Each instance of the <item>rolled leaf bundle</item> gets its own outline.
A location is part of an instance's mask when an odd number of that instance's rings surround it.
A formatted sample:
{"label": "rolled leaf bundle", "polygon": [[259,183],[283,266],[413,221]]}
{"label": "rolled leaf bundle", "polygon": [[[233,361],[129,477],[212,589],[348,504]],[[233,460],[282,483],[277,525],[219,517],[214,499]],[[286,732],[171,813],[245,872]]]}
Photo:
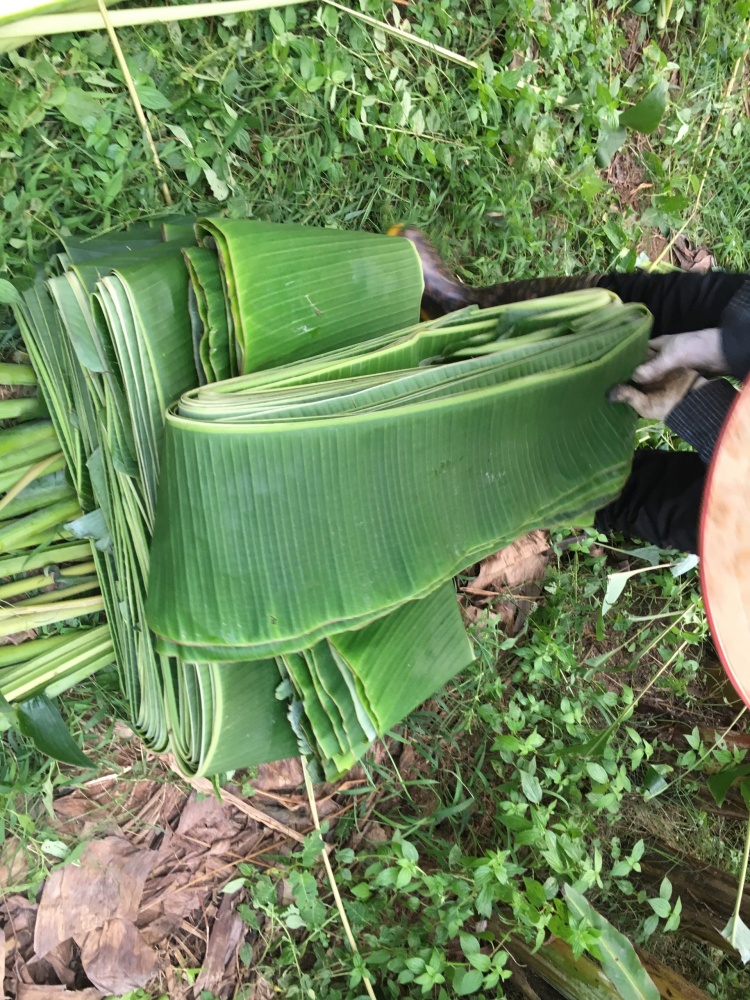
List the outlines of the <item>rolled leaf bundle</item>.
{"label": "rolled leaf bundle", "polygon": [[[149,744],[160,751],[170,746],[185,770],[202,774],[287,755],[298,748],[284,705],[271,694],[283,679],[274,661],[241,671],[157,653],[145,622],[144,605],[150,568],[149,552],[164,414],[167,405],[200,381],[195,360],[210,359],[209,378],[237,369],[238,359],[256,353],[250,331],[242,353],[229,348],[230,315],[222,291],[226,279],[215,251],[194,246],[193,225],[175,219],[159,231],[143,226],[86,242],[67,237],[54,258],[57,274],[25,288],[17,314],[87,514],[69,527],[94,543],[94,557],[134,725]],[[265,279],[271,300],[296,287],[296,312],[273,329],[280,350],[301,337],[297,324],[300,309],[312,310],[305,297],[314,289],[300,251],[309,255],[308,271],[319,270],[321,258],[338,269],[325,275],[325,290],[313,300],[326,308],[320,327],[331,346],[352,343],[349,314],[335,308],[336,297],[353,287],[363,311],[365,329],[374,335],[417,318],[422,289],[421,269],[415,251],[405,242],[367,235],[245,223],[230,234],[224,250],[264,257],[270,245],[281,261]],[[383,287],[389,291],[389,306],[382,318],[373,320]],[[199,274],[201,299],[188,279]],[[254,278],[257,293],[264,287],[260,273]]]}

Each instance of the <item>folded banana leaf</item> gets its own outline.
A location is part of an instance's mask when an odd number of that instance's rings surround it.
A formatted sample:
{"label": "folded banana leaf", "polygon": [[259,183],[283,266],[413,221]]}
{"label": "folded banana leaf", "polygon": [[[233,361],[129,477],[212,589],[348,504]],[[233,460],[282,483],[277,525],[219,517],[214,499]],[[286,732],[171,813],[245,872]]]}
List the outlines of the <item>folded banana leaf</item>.
{"label": "folded banana leaf", "polygon": [[[230,345],[231,316],[222,291],[227,279],[215,251],[194,246],[193,228],[180,219],[164,226],[165,246],[156,230],[145,227],[88,241],[67,238],[53,256],[57,274],[24,289],[19,319],[76,481],[78,495],[86,498],[86,515],[69,526],[78,537],[90,539],[125,690],[130,700],[133,724],[154,749],[171,748],[186,771],[203,774],[290,755],[300,746],[287,719],[287,706],[273,695],[283,678],[275,661],[242,664],[243,668],[158,654],[146,625],[144,609],[150,566],[149,550],[165,408],[185,390],[205,379],[204,362],[211,380],[237,370],[244,353]],[[328,344],[339,347],[360,335],[338,303],[353,286],[363,312],[362,329],[380,335],[394,323],[407,324],[417,317],[423,283],[417,255],[407,242],[354,234],[244,223],[237,228],[227,224],[226,253],[243,254],[246,243],[258,260],[271,246],[279,265],[255,276],[256,293],[263,290],[270,301],[286,294],[297,302],[284,323],[276,322],[274,342],[288,354],[299,339],[298,318],[315,288],[300,249],[309,255],[309,272],[319,273],[321,258],[337,269],[326,274],[325,288],[312,299],[326,311],[319,324]],[[378,317],[381,289],[389,290],[389,307]],[[279,232],[292,241],[285,253]],[[223,239],[219,226],[209,240]]]}
{"label": "folded banana leaf", "polygon": [[[363,234],[228,220],[178,220],[87,241],[67,238],[53,255],[54,275],[26,286],[17,315],[84,514],[67,525],[68,533],[91,542],[91,557],[71,579],[75,588],[90,585],[92,560],[102,596],[74,595],[81,608],[106,605],[110,632],[88,635],[81,662],[97,662],[113,645],[136,730],[157,750],[170,749],[185,773],[211,774],[303,752],[318,758],[328,778],[350,767],[368,746],[467,665],[473,657],[450,582],[455,572],[532,527],[587,521],[595,508],[617,493],[628,471],[635,420],[627,409],[606,403],[606,389],[629,376],[644,354],[649,315],[599,289],[486,311],[470,309],[432,323],[416,324],[423,286],[420,263],[411,242]],[[33,657],[8,661],[8,683],[25,692],[66,654],[55,642]],[[57,620],[48,605],[18,608],[31,621]],[[18,496],[14,519],[35,516],[34,498]],[[54,479],[44,487],[57,503],[70,503]],[[53,444],[42,435],[35,447],[46,456]]]}
{"label": "folded banana leaf", "polygon": [[651,320],[643,306],[622,304],[606,291],[596,289],[530,304],[469,313],[360,345],[357,353],[317,359],[301,383],[297,364],[191,392],[168,412],[151,565],[148,615],[161,649],[194,660],[241,660],[294,653],[334,634],[362,626],[432,592],[460,570],[535,527],[586,520],[620,488],[630,464],[635,417],[627,408],[608,404],[606,390],[628,377],[643,356]]}

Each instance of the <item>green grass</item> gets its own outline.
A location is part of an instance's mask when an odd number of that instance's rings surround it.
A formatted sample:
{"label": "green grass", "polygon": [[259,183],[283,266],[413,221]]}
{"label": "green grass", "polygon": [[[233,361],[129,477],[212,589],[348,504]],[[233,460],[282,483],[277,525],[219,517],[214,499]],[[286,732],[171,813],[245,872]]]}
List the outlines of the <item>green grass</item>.
{"label": "green grass", "polygon": [[[750,122],[744,105],[746,85],[728,94],[728,81],[746,42],[747,0],[675,0],[666,32],[655,29],[659,3],[576,0],[424,0],[398,7],[365,0],[361,9],[476,61],[478,70],[462,67],[323,5],[119,33],[166,170],[176,210],[382,231],[403,218],[422,226],[469,282],[633,266],[648,235],[686,228],[691,241],[708,245],[721,267],[750,268]],[[476,929],[490,897],[512,914],[512,926],[530,937],[553,930],[577,947],[591,944],[540,891],[548,879],[576,881],[615,925],[721,1000],[741,1000],[750,990],[745,968],[667,927],[675,898],[651,906],[658,893],[637,870],[637,844],[665,842],[675,858],[690,852],[737,877],[741,863],[744,824],[709,811],[701,794],[709,774],[739,758],[731,747],[702,745],[692,727],[726,720],[728,710],[705,692],[706,627],[694,574],[676,579],[661,569],[638,577],[599,625],[609,564],[584,548],[562,555],[547,581],[545,601],[518,642],[508,643],[489,625],[476,634],[482,656],[458,683],[411,718],[404,737],[416,756],[404,775],[386,763],[370,772],[379,797],[371,817],[390,840],[338,851],[335,868],[366,968],[386,996],[454,997],[469,971],[481,972],[481,996],[499,996],[506,968],[502,935]],[[43,40],[0,60],[0,280],[34,273],[56,232],[94,233],[165,212],[154,169],[105,34],[100,33]],[[258,924],[259,944],[240,951],[248,980],[259,971],[286,995],[352,998],[362,995],[361,967],[350,955],[312,847],[262,874],[245,868],[247,924]],[[0,852],[23,851],[27,872],[12,888],[31,892],[73,844],[56,835],[48,804],[59,788],[79,780],[72,770],[44,761],[8,734],[0,746]],[[674,84],[663,128],[647,138],[630,133],[623,153],[631,182],[612,186],[596,162],[597,143],[621,111],[663,78]],[[64,708],[67,719],[101,760],[112,759],[111,716],[119,710],[110,674],[84,684]],[[657,684],[606,742],[571,755],[563,748],[587,743],[627,709],[667,660]],[[357,829],[367,796],[335,831],[341,845]],[[0,344],[4,352],[16,340],[9,314],[0,312]],[[282,907],[274,887],[285,871],[295,902]],[[647,804],[643,792],[661,777],[666,788]],[[686,723],[694,747],[671,728],[674,717]],[[460,933],[483,941],[481,959]],[[594,658],[622,645],[608,660]]]}

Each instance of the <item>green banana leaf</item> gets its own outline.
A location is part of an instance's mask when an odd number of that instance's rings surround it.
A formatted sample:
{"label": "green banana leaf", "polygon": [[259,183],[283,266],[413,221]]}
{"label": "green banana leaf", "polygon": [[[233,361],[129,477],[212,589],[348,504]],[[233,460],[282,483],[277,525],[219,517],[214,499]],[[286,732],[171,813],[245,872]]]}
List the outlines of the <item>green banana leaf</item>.
{"label": "green banana leaf", "polygon": [[[215,386],[197,390],[169,411],[151,562],[148,616],[161,648],[198,661],[248,659],[295,652],[336,633],[363,626],[410,601],[427,596],[455,573],[533,528],[586,519],[618,491],[630,467],[635,419],[631,411],[607,403],[606,389],[628,378],[643,356],[650,325],[648,313],[638,305],[624,306],[605,292],[574,292],[564,300],[573,307],[564,336],[554,326],[551,339],[540,339],[538,329],[496,342],[496,351],[461,361],[327,382],[285,387],[282,367],[273,371],[274,388],[253,390],[241,379],[214,404]],[[408,334],[415,364],[431,359],[437,336],[451,342],[451,327],[425,325]],[[468,318],[456,324],[464,343],[486,331],[487,314],[476,310],[476,328]],[[361,357],[374,356],[379,368],[385,351],[361,345]],[[397,332],[392,357],[402,362],[404,339]],[[503,337],[506,306],[491,312]],[[540,307],[554,316],[556,302]]]}
{"label": "green banana leaf", "polygon": [[[600,289],[483,311],[472,308],[428,324],[417,323],[423,285],[420,262],[411,242],[365,234],[243,221],[175,219],[88,241],[67,238],[53,252],[54,276],[24,287],[17,315],[84,514],[66,525],[67,535],[90,540],[89,558],[64,569],[61,607],[107,608],[109,632],[84,632],[67,676],[80,675],[115,652],[134,727],[155,750],[170,749],[186,774],[207,775],[301,752],[316,758],[329,779],[350,767],[370,745],[469,663],[472,656],[450,580],[457,571],[533,527],[584,521],[621,488],[632,456],[634,420],[628,409],[607,404],[606,389],[628,377],[644,355],[649,315]],[[34,655],[0,661],[0,689],[16,697],[53,692],[67,647],[52,642]],[[14,621],[55,622],[57,609],[38,595],[13,611]],[[9,525],[38,514],[26,486],[8,499]],[[29,461],[0,443],[0,475],[28,476]],[[52,456],[58,443],[28,424],[28,445]],[[93,559],[101,594],[87,597]],[[52,475],[34,489],[59,488]],[[51,551],[74,545],[56,536]]]}
{"label": "green banana leaf", "polygon": [[415,247],[405,248],[395,239],[366,233],[220,219],[202,219],[197,226],[199,242],[216,245],[237,355],[237,372],[247,372],[280,365],[288,361],[319,355],[332,349],[362,342],[379,334],[404,327],[418,316],[423,288],[421,265]]}
{"label": "green banana leaf", "polygon": [[[149,552],[164,411],[183,391],[199,383],[203,361],[211,379],[237,370],[238,351],[230,347],[231,314],[223,294],[225,277],[214,251],[195,247],[193,228],[180,219],[166,222],[161,232],[147,226],[89,241],[66,238],[52,255],[58,274],[23,291],[24,332],[49,405],[76,470],[77,489],[86,495],[86,516],[67,526],[79,537],[90,538],[123,685],[131,704],[133,724],[158,751],[170,745],[184,770],[201,774],[294,753],[298,745],[286,716],[286,705],[272,695],[281,680],[277,664],[245,664],[242,669],[158,654],[146,625],[144,607],[150,564]],[[343,297],[355,267],[362,277],[357,286],[367,330],[381,335],[394,320],[378,316],[381,285],[391,290],[390,313],[403,323],[417,318],[422,285],[420,267],[414,249],[405,241],[343,233],[246,223],[228,233],[232,248],[257,244],[256,256],[283,234],[292,247],[267,277],[266,298],[276,296],[290,258],[295,260],[297,282],[312,290],[293,240],[313,249],[323,242],[328,261],[345,260],[336,275],[326,274],[326,285]],[[334,346],[352,342],[350,313],[331,309],[322,328]],[[275,328],[280,344],[297,338],[296,313]],[[258,706],[255,717],[248,706],[235,727],[231,721],[238,705]],[[315,258],[309,269],[320,268]]]}

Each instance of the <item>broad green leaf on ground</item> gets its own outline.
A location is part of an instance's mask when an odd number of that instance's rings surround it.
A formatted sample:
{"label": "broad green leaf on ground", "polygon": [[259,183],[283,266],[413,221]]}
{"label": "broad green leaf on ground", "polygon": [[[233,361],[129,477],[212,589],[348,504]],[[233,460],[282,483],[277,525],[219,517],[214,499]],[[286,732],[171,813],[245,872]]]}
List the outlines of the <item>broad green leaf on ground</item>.
{"label": "broad green leaf on ground", "polygon": [[737,779],[750,775],[750,764],[742,764],[724,767],[718,772],[709,776],[707,782],[710,791],[719,807],[723,805],[725,799],[731,787]]}
{"label": "broad green leaf on ground", "polygon": [[565,900],[572,914],[578,919],[584,919],[601,934],[596,943],[596,957],[601,963],[604,972],[618,991],[623,1000],[659,1000],[659,991],[642,965],[630,941],[600,914],[596,910],[585,897],[570,885],[566,885],[564,889]]}
{"label": "broad green leaf on ground", "polygon": [[36,696],[16,706],[16,717],[19,730],[30,739],[40,751],[57,760],[80,767],[88,768],[95,767],[94,763],[83,754],[54,704],[46,696]]}
{"label": "broad green leaf on ground", "polygon": [[668,100],[669,86],[666,81],[661,81],[637,103],[624,111],[620,114],[619,123],[621,127],[628,127],[644,134],[650,134],[656,130],[662,119],[666,110]]}

